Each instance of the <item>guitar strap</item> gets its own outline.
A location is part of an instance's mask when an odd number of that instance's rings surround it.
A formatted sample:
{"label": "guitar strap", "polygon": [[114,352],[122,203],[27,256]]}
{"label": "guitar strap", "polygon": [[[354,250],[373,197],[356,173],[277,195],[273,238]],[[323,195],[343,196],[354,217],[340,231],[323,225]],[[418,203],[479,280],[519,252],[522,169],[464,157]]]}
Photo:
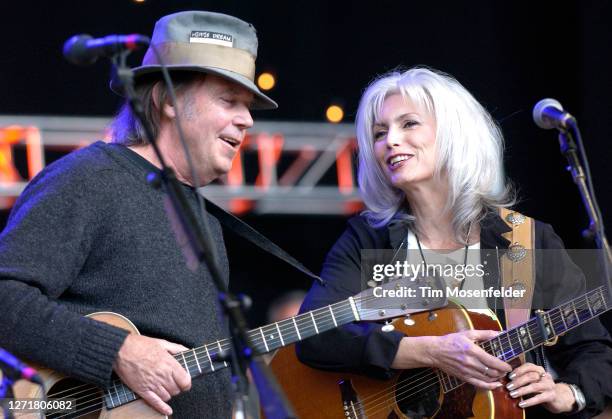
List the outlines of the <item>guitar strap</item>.
{"label": "guitar strap", "polygon": [[[510,241],[509,249],[501,258],[501,270],[502,284],[504,288],[525,291],[521,298],[507,297],[503,299],[506,324],[506,331],[529,320],[530,316],[535,282],[535,260],[533,252],[535,236],[534,231],[535,224],[533,219],[517,212],[504,208],[500,208],[500,217],[513,229],[502,236]],[[522,364],[526,361],[523,353],[520,357]]]}
{"label": "guitar strap", "polygon": [[252,227],[234,215],[213,203],[209,200],[204,198],[207,211],[218,219],[222,225],[266,252],[275,256],[307,275],[316,280],[321,284],[325,285],[324,281],[317,275],[311,271],[300,262],[277,245]]}

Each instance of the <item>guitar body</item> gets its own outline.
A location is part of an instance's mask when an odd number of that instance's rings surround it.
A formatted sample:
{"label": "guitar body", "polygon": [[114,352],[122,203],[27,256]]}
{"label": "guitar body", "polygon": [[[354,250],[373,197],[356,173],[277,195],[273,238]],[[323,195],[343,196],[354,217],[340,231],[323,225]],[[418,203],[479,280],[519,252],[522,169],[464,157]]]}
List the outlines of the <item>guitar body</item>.
{"label": "guitar body", "polygon": [[[270,365],[292,405],[298,417],[306,419],[313,418],[389,419],[396,418],[445,418],[453,419],[470,417],[524,419],[524,410],[518,407],[519,400],[512,399],[503,388],[492,391],[478,390],[467,383],[445,394],[442,390],[441,378],[434,369],[421,368],[401,371],[389,380],[370,379],[362,375],[321,371],[307,366],[298,361],[293,347],[280,349],[275,355]],[[415,322],[411,325],[406,325],[401,317],[393,322],[395,328],[409,336],[439,336],[464,330],[475,329],[501,330],[501,326],[492,312],[488,314],[469,311],[451,303],[448,307],[431,313],[426,312],[410,316]]]}
{"label": "guitar body", "polygon": [[[110,410],[106,410],[103,399],[103,391],[94,385],[86,384],[57,372],[46,368],[36,368],[44,381],[47,392],[47,398],[59,398],[63,397],[76,399],[76,412],[68,414],[67,412],[46,415],[46,418],[62,417],[66,419],[76,417],[87,419],[101,418],[106,419],[125,419],[140,418],[153,419],[166,418],[143,401],[139,399]],[[139,334],[135,325],[127,318],[118,314],[110,312],[99,312],[86,316],[94,319],[127,330],[131,333]],[[19,380],[14,387],[15,398],[42,398],[41,387],[23,380]],[[18,418],[41,418],[36,414],[23,415],[19,414]]]}

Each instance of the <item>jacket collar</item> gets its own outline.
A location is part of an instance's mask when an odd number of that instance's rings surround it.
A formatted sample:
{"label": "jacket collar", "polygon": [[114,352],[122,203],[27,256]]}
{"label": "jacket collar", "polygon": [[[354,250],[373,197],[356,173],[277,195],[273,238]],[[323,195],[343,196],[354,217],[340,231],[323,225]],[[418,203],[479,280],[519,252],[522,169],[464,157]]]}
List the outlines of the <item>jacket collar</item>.
{"label": "jacket collar", "polygon": [[[480,239],[481,243],[481,248],[493,249],[497,247],[507,249],[511,242],[501,235],[512,230],[502,218],[494,211],[488,211],[480,223],[481,231]],[[399,248],[405,240],[410,223],[408,220],[394,219],[388,225],[389,241],[391,248],[395,249]]]}

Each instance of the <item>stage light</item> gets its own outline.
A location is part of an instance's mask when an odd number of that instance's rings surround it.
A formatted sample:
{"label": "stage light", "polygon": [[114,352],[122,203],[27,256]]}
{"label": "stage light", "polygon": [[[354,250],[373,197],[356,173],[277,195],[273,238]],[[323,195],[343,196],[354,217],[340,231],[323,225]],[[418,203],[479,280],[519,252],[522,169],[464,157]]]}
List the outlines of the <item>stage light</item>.
{"label": "stage light", "polygon": [[271,73],[265,72],[261,74],[260,74],[257,80],[257,83],[259,87],[263,90],[268,90],[272,89],[275,85],[275,77]]}
{"label": "stage light", "polygon": [[329,122],[333,123],[337,123],[341,122],[344,116],[344,112],[342,108],[338,105],[331,105],[327,108],[326,113],[326,117]]}

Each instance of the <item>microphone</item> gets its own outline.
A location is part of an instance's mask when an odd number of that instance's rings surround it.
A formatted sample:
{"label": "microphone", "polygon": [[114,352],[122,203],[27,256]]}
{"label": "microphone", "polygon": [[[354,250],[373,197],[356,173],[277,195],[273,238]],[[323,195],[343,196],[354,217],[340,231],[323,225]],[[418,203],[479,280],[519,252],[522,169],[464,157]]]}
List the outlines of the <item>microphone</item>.
{"label": "microphone", "polygon": [[551,98],[547,98],[539,101],[533,108],[533,118],[536,125],[543,129],[551,129],[555,128],[560,129],[567,129],[569,124],[575,123],[575,119],[572,115],[565,111],[564,112],[562,105],[556,100]]}
{"label": "microphone", "polygon": [[74,64],[83,66],[92,64],[101,56],[111,56],[125,50],[132,51],[137,49],[142,46],[147,46],[151,40],[147,37],[139,34],[123,35],[109,35],[105,37],[95,39],[86,34],[80,34],[72,37],[65,42],[63,49],[64,57],[70,62]]}
{"label": "microphone", "polygon": [[20,379],[24,379],[38,384],[43,385],[43,381],[37,371],[18,360],[17,358],[8,352],[0,348],[0,368],[5,376],[14,381]]}

